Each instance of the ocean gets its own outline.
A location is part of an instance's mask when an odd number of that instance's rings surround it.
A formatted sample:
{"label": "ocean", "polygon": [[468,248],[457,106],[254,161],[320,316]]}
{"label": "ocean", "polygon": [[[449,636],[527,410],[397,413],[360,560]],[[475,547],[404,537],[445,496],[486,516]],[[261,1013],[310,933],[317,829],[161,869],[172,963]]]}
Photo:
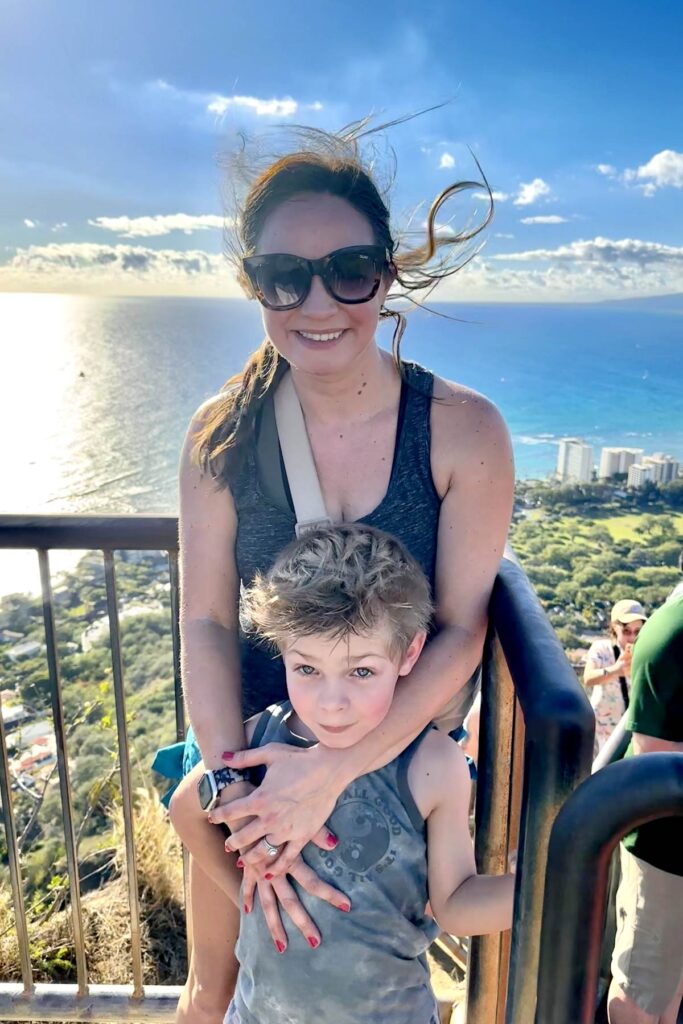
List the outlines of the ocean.
{"label": "ocean", "polygon": [[[176,461],[191,412],[241,366],[263,337],[257,305],[243,300],[179,298],[114,298],[35,294],[0,294],[0,427],[4,460],[0,477],[0,512],[171,513],[177,510]],[[554,470],[559,437],[576,435],[597,446],[624,445],[669,453],[683,460],[683,302],[674,299],[594,305],[440,305],[434,308],[458,321],[418,311],[411,313],[403,345],[404,356],[487,394],[502,409],[513,438],[518,478],[542,478]],[[383,325],[380,342],[389,346],[391,330]]]}

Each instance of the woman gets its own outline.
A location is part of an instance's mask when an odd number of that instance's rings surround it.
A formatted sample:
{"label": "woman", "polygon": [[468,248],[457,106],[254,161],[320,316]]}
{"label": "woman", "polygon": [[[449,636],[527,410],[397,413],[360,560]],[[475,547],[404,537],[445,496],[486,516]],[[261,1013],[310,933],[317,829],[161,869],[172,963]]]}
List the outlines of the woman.
{"label": "woman", "polygon": [[[398,358],[404,320],[384,307],[389,289],[396,282],[405,293],[431,287],[455,269],[453,243],[467,241],[476,233],[436,237],[435,218],[446,197],[478,183],[453,184],[431,206],[425,246],[402,252],[391,233],[388,208],[360,158],[359,126],[340,136],[308,132],[302,150],[275,161],[259,175],[246,196],[238,223],[241,283],[261,303],[266,339],[237,378],[198,411],[190,426],[182,459],[180,484],[181,618],[184,686],[190,720],[207,770],[263,764],[268,768],[258,791],[244,781],[224,786],[211,820],[227,822],[245,868],[245,894],[252,891],[257,878],[260,901],[275,935],[280,904],[315,945],[322,938],[293,895],[286,872],[331,903],[342,897],[302,873],[299,851],[311,838],[322,847],[335,841],[324,825],[342,789],[360,774],[386,764],[445,709],[460,723],[472,694],[462,692],[480,662],[491,589],[502,555],[511,513],[514,471],[508,433],[496,409],[482,396]],[[437,629],[381,726],[351,749],[335,751],[268,746],[246,754],[242,720],[286,695],[281,663],[239,634],[239,586],[250,583],[257,569],[265,572],[294,533],[295,520],[273,430],[272,394],[289,368],[303,412],[327,510],[334,521],[361,521],[397,535],[425,570],[435,594]],[[240,915],[194,861],[191,868],[192,960],[177,1020],[218,1024],[227,1008],[236,972],[233,950]],[[379,349],[374,336],[381,316],[397,318],[392,355]],[[182,797],[171,806],[175,825],[183,836]]]}
{"label": "woman", "polygon": [[596,718],[596,753],[604,744],[627,709],[630,690],[631,651],[634,643],[646,619],[646,615],[641,604],[632,600],[620,600],[611,609],[609,637],[595,640],[587,652],[583,678],[584,686],[591,688],[590,699]]}

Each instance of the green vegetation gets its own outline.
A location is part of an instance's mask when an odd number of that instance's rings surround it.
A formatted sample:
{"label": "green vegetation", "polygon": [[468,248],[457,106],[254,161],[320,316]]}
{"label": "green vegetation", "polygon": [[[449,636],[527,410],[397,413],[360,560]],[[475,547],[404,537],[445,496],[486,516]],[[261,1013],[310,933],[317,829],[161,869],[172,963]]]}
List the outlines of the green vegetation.
{"label": "green vegetation", "polygon": [[568,487],[518,483],[516,508],[510,540],[568,654],[575,656],[586,648],[593,636],[606,630],[611,606],[620,598],[638,599],[649,612],[662,603],[680,578],[678,559],[683,543],[683,514],[677,510],[683,489],[673,484],[661,488],[649,487],[647,501],[640,492],[625,492],[611,483]]}

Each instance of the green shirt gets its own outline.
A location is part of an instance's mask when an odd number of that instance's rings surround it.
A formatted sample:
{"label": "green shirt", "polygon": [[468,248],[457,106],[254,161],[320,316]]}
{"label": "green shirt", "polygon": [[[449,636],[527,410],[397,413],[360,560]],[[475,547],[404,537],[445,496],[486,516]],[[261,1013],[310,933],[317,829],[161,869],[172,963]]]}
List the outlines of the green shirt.
{"label": "green shirt", "polygon": [[[631,694],[626,728],[632,732],[670,741],[683,742],[683,595],[669,601],[655,612],[642,628],[633,650],[631,678]],[[678,816],[658,820],[641,827],[624,838],[624,846],[637,857],[666,872],[683,876],[683,817]],[[626,756],[633,756],[632,743],[628,748]]]}

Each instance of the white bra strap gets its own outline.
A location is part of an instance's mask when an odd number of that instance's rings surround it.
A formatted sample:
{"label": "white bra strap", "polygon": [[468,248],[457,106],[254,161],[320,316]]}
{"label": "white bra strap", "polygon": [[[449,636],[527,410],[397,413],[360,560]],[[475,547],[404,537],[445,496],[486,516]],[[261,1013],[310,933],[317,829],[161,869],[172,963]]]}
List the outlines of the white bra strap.
{"label": "white bra strap", "polygon": [[333,523],[326,509],[300,403],[294,385],[292,374],[288,371],[282,379],[274,395],[274,409],[280,445],[296,517],[296,535],[300,536],[309,530]]}

